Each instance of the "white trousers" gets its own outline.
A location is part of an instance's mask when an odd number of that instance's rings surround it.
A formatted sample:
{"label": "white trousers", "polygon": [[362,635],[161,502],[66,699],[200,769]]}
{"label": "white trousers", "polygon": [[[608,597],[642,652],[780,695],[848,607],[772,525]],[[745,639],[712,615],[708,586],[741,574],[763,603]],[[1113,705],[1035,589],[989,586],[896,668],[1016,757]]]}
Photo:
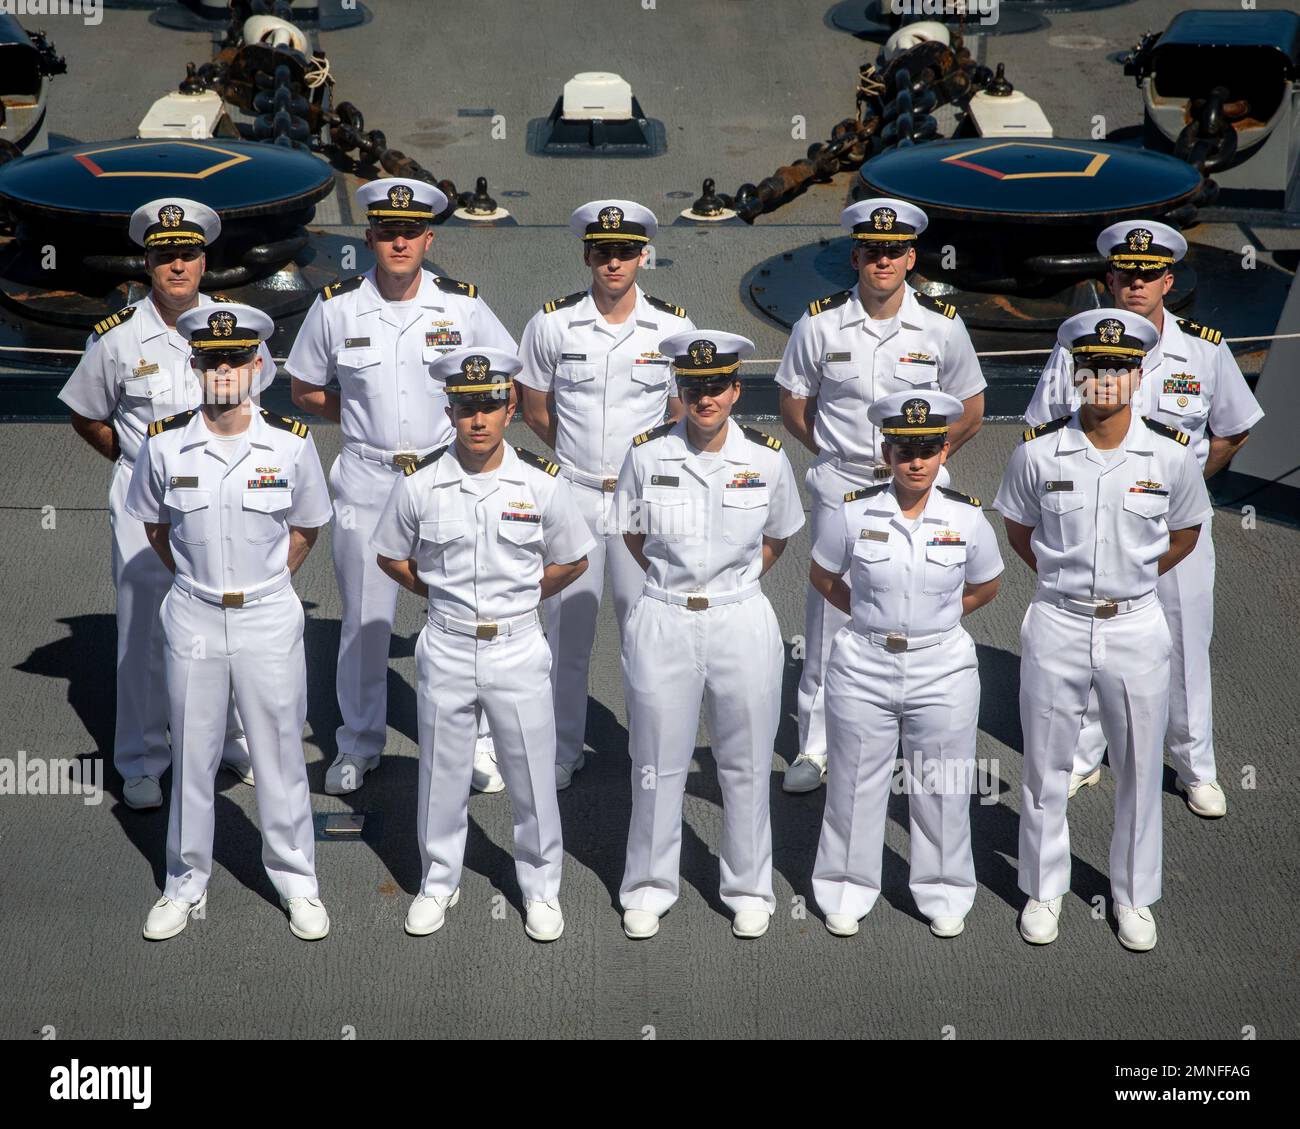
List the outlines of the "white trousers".
{"label": "white trousers", "polygon": [[969,809],[973,789],[980,686],[974,641],[959,625],[937,645],[913,651],[894,653],[846,627],[835,636],[824,679],[829,752],[826,806],[813,876],[814,896],[823,913],[862,918],[879,898],[887,809],[901,737],[904,787],[909,803],[910,841],[909,885],[919,911],[929,919],[946,916],[964,917],[973,905],[976,883],[971,843]]}
{"label": "white trousers", "polygon": [[[172,585],[172,577],[146,538],[144,524],[124,510],[132,471],[132,466],[120,458],[114,467],[109,496],[109,513],[112,541],[112,575],[116,593],[117,652],[116,661],[116,714],[113,763],[123,779],[148,775],[159,777],[173,764],[167,735],[168,701],[164,670],[164,635],[159,613],[162,601]],[[248,744],[232,697],[229,704],[222,760],[242,766],[248,763]]]}
{"label": "white trousers", "polygon": [[417,825],[422,862],[421,892],[428,896],[453,894],[460,883],[468,824],[468,803],[479,720],[486,717],[494,735],[498,768],[506,786],[512,811],[516,875],[524,899],[536,901],[556,898],[560,887],[563,847],[555,778],[555,735],[552,696],[549,689],[550,650],[539,628],[485,640],[446,631],[427,622],[417,642],[419,771]]}
{"label": "white trousers", "polygon": [[282,898],[317,896],[312,816],[302,740],[307,705],[302,606],[291,586],[239,609],[216,606],[174,587],[167,593],[162,606],[167,690],[174,757],[174,770],[167,840],[165,896],[195,902],[206,889],[212,871],[215,782],[226,724],[227,705],[233,692],[244,720],[257,786],[255,792],[263,843],[262,860],[272,884]]}
{"label": "white trousers", "polygon": [[1024,748],[1021,818],[1019,836],[1019,886],[1029,897],[1044,901],[1069,891],[1071,859],[1066,811],[1069,780],[1081,723],[1091,694],[1095,691],[1116,785],[1115,813],[1109,860],[1112,896],[1117,903],[1135,907],[1149,906],[1161,897],[1163,737],[1168,717],[1170,635],[1160,603],[1108,619],[1077,615],[1036,598],[1028,607],[1021,629],[1020,709]]}
{"label": "white trousers", "polygon": [[619,894],[623,908],[663,914],[678,900],[683,799],[703,702],[723,799],[723,829],[720,853],[721,899],[733,912],[774,909],[769,795],[773,748],[779,717],[784,652],[777,620],[768,600],[760,594],[740,602],[696,611],[643,596],[634,606],[626,626],[622,657],[629,721],[632,805],[625,870]]}
{"label": "white trousers", "polygon": [[[809,584],[806,595],[805,646],[803,666],[797,692],[799,742],[801,754],[825,758],[827,754],[826,711],[823,690],[823,677],[833,641],[839,630],[848,624],[850,619],[828,602]],[[877,480],[844,473],[819,456],[805,474],[805,485],[810,497],[810,543],[815,545],[825,523],[838,516],[846,493],[864,486],[876,485]],[[940,467],[936,485],[948,485],[950,478],[946,467]]]}
{"label": "white trousers", "polygon": [[[1218,778],[1213,743],[1212,691],[1210,653],[1214,615],[1215,556],[1210,521],[1203,526],[1193,551],[1179,564],[1159,578],[1156,591],[1165,613],[1172,641],[1169,719],[1164,743],[1179,776],[1186,784],[1206,784]],[[1100,764],[1106,747],[1094,694],[1090,701],[1079,739],[1074,771],[1086,777]]]}
{"label": "white trousers", "polygon": [[588,568],[577,580],[544,602],[546,628],[552,654],[552,677],[556,726],[556,762],[562,765],[574,764],[583,752],[587,717],[589,667],[596,635],[597,618],[603,595],[607,565],[614,595],[614,608],[621,639],[627,617],[644,584],[645,574],[628,550],[613,518],[613,495],[574,482],[572,492],[597,544],[588,553]]}

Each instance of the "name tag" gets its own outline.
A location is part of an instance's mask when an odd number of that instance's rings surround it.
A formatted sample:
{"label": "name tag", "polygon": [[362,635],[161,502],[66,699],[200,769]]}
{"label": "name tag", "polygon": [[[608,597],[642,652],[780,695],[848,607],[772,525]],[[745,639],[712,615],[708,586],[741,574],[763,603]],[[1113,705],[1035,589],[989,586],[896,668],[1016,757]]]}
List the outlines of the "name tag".
{"label": "name tag", "polygon": [[360,337],[358,338],[345,338],[344,344],[344,348],[369,347],[372,340],[368,337]]}
{"label": "name tag", "polygon": [[160,371],[158,363],[152,363],[143,365],[132,370],[133,377],[140,377],[154,374]]}
{"label": "name tag", "polygon": [[198,476],[171,476],[169,483],[171,487],[182,488],[198,488]]}
{"label": "name tag", "polygon": [[826,354],[824,359],[826,363],[847,362],[852,361],[852,354],[849,352],[833,352]]}
{"label": "name tag", "polygon": [[860,539],[863,539],[880,542],[888,542],[889,536],[888,531],[883,531],[867,529],[863,529],[860,533]]}
{"label": "name tag", "polygon": [[1046,482],[1046,492],[1074,491],[1074,484],[1072,480],[1055,480]]}
{"label": "name tag", "polygon": [[661,486],[678,487],[680,484],[678,476],[661,475],[655,474],[651,476],[650,485],[655,486]]}
{"label": "name tag", "polygon": [[562,353],[561,357],[561,361],[587,361],[587,354],[583,353]]}

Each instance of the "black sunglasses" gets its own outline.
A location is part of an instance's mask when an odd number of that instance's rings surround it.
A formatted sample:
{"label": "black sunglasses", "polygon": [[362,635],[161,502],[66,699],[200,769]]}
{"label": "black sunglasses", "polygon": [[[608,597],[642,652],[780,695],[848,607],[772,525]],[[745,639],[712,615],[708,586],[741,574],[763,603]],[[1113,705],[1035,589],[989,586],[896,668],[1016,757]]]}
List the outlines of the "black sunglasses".
{"label": "black sunglasses", "polygon": [[237,368],[252,363],[257,353],[256,346],[243,348],[227,350],[212,350],[195,353],[193,363],[195,367],[205,371],[218,369],[223,365],[227,365],[232,368]]}

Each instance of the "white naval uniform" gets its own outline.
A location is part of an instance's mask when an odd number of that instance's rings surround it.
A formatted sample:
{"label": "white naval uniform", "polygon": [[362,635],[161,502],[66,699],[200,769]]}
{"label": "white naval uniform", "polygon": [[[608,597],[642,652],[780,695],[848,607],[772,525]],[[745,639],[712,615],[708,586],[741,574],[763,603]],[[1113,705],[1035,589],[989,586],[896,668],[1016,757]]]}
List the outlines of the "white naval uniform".
{"label": "white naval uniform", "polygon": [[[777,619],[759,584],[763,537],[787,539],[803,525],[802,506],[791,467],[778,442],[729,419],[723,449],[711,455],[692,450],[684,420],[639,436],[623,465],[615,501],[626,531],[646,533],[643,551],[650,563],[643,594],[628,616],[621,654],[629,720],[632,806],[625,871],[619,895],[623,908],[664,914],[678,898],[683,798],[703,701],[723,798],[723,834],[720,852],[721,900],[734,912],[774,909],[769,793],[773,745],[779,721],[784,651]],[[708,607],[695,611],[687,601],[707,597]]]}
{"label": "white naval uniform", "polygon": [[[1020,712],[1025,747],[1019,844],[1019,886],[1030,897],[1044,902],[1068,892],[1071,860],[1066,812],[1067,792],[1080,726],[1094,689],[1116,783],[1115,823],[1110,848],[1111,889],[1116,902],[1133,908],[1153,904],[1161,895],[1161,836],[1162,742],[1168,715],[1170,636],[1156,590],[1158,560],[1168,549],[1169,532],[1207,523],[1212,508],[1198,462],[1173,430],[1134,414],[1123,444],[1113,452],[1097,451],[1085,436],[1076,414],[1034,430],[1010,459],[994,506],[1009,520],[1033,528],[1031,546],[1037,560],[1038,588],[1022,622]],[[1088,609],[1101,600],[1119,601],[1116,613],[1101,619]]]}
{"label": "white naval uniform", "polygon": [[[189,364],[191,346],[175,329],[165,325],[150,296],[100,322],[87,344],[86,352],[58,396],[79,415],[110,423],[122,452],[114,465],[109,494],[113,581],[116,591],[117,675],[114,765],[123,778],[162,775],[172,762],[166,730],[168,712],[163,677],[163,639],[158,609],[173,579],[147,541],[142,525],[124,510],[135,461],[150,423],[200,405],[203,386]],[[238,716],[232,706],[224,759],[238,765],[248,762],[247,748]],[[255,393],[270,385],[277,369],[264,342],[258,350],[263,362]],[[210,306],[215,300],[200,292],[197,307]]]}
{"label": "white naval uniform", "polygon": [[[465,846],[475,738],[481,716],[487,718],[512,809],[517,880],[526,901],[546,901],[558,895],[563,850],[554,772],[555,730],[552,697],[547,689],[551,656],[539,622],[539,586],[546,564],[578,562],[594,543],[566,482],[554,476],[555,464],[506,446],[499,469],[477,477],[465,473],[452,448],[437,451],[397,480],[375,529],[370,552],[397,560],[415,559],[418,578],[428,586],[428,619],[417,642],[419,775],[417,821],[422,863],[421,893],[427,896],[450,896],[459,886]],[[476,628],[487,621],[498,625],[495,635]]]}
{"label": "white naval uniform", "polygon": [[332,550],[342,610],[336,688],[342,724],[337,731],[337,753],[372,758],[381,754],[386,741],[388,659],[398,586],[378,569],[370,543],[375,526],[402,468],[393,464],[395,454],[424,455],[451,442],[453,430],[445,410],[447,402],[441,383],[430,377],[429,368],[444,354],[464,345],[496,347],[514,354],[517,345],[473,286],[424,272],[417,296],[407,303],[389,303],[379,294],[373,271],[325,289],[310,308],[285,365],[294,378],[322,387],[336,379],[340,389],[343,448],[330,469],[334,511]]}
{"label": "white naval uniform", "polygon": [[825,674],[828,757],[827,797],[813,880],[814,895],[823,913],[861,918],[872,909],[880,893],[886,815],[896,757],[901,739],[910,821],[910,888],[919,910],[926,918],[965,917],[974,902],[976,883],[970,836],[969,805],[974,779],[980,684],[974,641],[960,624],[965,583],[982,584],[1002,574],[1003,566],[995,535],[975,498],[933,488],[918,520],[903,517],[892,485],[885,483],[849,494],[834,522],[825,523],[811,558],[828,571],[849,576],[852,618],[835,636]]}
{"label": "white naval uniform", "polygon": [[255,411],[247,431],[233,443],[222,442],[197,412],[177,418],[145,442],[133,473],[126,509],[138,521],[167,524],[177,573],[162,606],[166,679],[175,767],[167,837],[165,897],[193,903],[202,896],[211,875],[214,825],[214,784],[231,693],[241,709],[257,784],[256,795],[266,872],[281,898],[317,897],[313,827],[302,740],[307,704],[303,607],[292,587],[287,562],[291,527],[318,528],[330,520],[328,492],[316,449],[304,425]]}
{"label": "white naval uniform", "polygon": [[[1188,433],[1192,451],[1203,468],[1209,456],[1210,435],[1231,436],[1250,429],[1265,415],[1218,331],[1176,318],[1166,311],[1158,344],[1144,359],[1142,378],[1133,400],[1134,410]],[[1193,552],[1157,582],[1157,593],[1165,612],[1172,640],[1169,726],[1164,740],[1180,778],[1188,785],[1205,784],[1217,779],[1213,740],[1212,691],[1210,649],[1213,627],[1215,552],[1208,518]],[[1024,417],[1035,426],[1075,411],[1079,403],[1069,357],[1058,345],[1050,356]],[[1086,777],[1099,765],[1106,747],[1093,698],[1083,724],[1074,772]]]}
{"label": "white naval uniform", "polygon": [[[935,388],[965,401],[987,387],[966,328],[953,307],[933,302],[907,285],[897,318],[878,322],[867,316],[855,288],[813,303],[795,325],[776,374],[776,382],[796,397],[818,400],[813,435],[819,453],[806,474],[805,483],[811,498],[811,537],[815,544],[824,525],[836,519],[846,493],[873,484],[890,473],[880,453],[880,436],[866,416],[871,403],[892,392]],[[800,751],[805,755],[826,756],[826,742],[822,676],[834,635],[848,620],[809,586],[807,593],[805,655],[798,693]],[[948,484],[947,467],[941,468],[938,485]]]}
{"label": "white naval uniform", "polygon": [[656,351],[659,342],[672,334],[696,328],[680,308],[647,296],[638,288],[636,306],[627,321],[611,326],[599,313],[589,291],[548,303],[526,325],[519,348],[523,367],[516,380],[532,389],[555,394],[556,456],[596,542],[585,574],[544,603],[551,654],[557,730],[557,764],[574,764],[583,753],[588,699],[588,673],[608,563],[620,636],[645,577],[627,549],[613,513],[613,488],[633,438],[662,422],[673,387],[670,359]]}

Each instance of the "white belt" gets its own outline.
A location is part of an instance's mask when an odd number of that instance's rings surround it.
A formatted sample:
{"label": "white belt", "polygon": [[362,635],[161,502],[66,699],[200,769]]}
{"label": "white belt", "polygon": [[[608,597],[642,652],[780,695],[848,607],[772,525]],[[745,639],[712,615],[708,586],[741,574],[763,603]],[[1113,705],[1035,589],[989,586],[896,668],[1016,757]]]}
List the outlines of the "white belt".
{"label": "white belt", "polygon": [[687,593],[671,592],[646,583],[643,589],[644,595],[665,603],[684,606],[691,610],[705,610],[711,607],[740,602],[759,594],[762,586],[755,582],[747,587],[721,594]]}
{"label": "white belt", "polygon": [[561,472],[565,478],[578,484],[600,490],[607,493],[616,490],[618,476],[601,476],[566,466],[561,466]]}
{"label": "white belt", "polygon": [[1133,599],[1113,600],[1091,600],[1075,599],[1044,591],[1039,597],[1057,607],[1079,615],[1102,619],[1138,611],[1148,606],[1156,600],[1155,591]]}
{"label": "white belt", "polygon": [[854,474],[878,481],[889,478],[893,475],[891,465],[886,464],[864,463],[851,461],[834,456],[830,456],[828,462],[837,469],[848,474]]}
{"label": "white belt", "polygon": [[291,580],[291,575],[286,568],[281,574],[269,582],[238,591],[220,591],[203,586],[178,573],[174,577],[174,585],[184,591],[212,604],[229,608],[240,608],[278,592],[288,586]]}
{"label": "white belt", "polygon": [[419,459],[437,448],[431,447],[420,450],[392,451],[376,448],[353,441],[344,441],[343,449],[363,459],[404,470],[407,466],[414,465]]}
{"label": "white belt", "polygon": [[898,653],[925,649],[937,645],[950,637],[961,628],[955,627],[944,631],[922,635],[909,636],[902,633],[883,633],[852,630],[861,637],[892,652]]}
{"label": "white belt", "polygon": [[540,626],[538,612],[534,611],[510,619],[498,621],[469,621],[447,616],[431,608],[428,612],[429,621],[444,631],[475,637],[480,640],[491,640],[500,635],[521,634]]}

